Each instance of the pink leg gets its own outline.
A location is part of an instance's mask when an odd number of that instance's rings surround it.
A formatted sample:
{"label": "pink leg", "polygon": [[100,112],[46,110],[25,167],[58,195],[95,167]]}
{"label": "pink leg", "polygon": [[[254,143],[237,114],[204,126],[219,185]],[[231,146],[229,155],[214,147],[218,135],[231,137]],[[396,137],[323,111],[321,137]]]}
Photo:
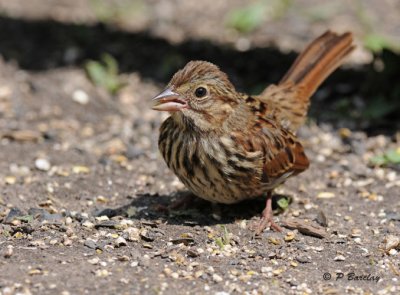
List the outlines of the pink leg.
{"label": "pink leg", "polygon": [[265,209],[263,210],[261,219],[258,226],[256,230],[256,234],[258,235],[262,233],[266,227],[270,226],[270,228],[276,231],[280,232],[282,231],[281,227],[276,224],[273,220],[272,203],[272,193],[268,192],[267,196],[266,205]]}

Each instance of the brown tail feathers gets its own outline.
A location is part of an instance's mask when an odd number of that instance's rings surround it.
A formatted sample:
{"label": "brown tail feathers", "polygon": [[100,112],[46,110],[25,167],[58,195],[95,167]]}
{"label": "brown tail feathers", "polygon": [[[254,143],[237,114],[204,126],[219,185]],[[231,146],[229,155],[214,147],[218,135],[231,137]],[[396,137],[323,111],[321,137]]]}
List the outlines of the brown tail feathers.
{"label": "brown tail feathers", "polygon": [[352,34],[349,32],[339,35],[330,31],[327,31],[311,43],[297,58],[294,63],[282,79],[279,84],[289,81],[296,85],[301,85],[304,89],[303,95],[308,98],[312,95],[322,82],[335,70],[342,64],[344,58],[354,49]]}
{"label": "brown tail feathers", "polygon": [[323,81],[335,70],[341,65],[344,59],[354,48],[352,34],[348,32],[340,35],[330,31],[327,31],[311,43],[297,58],[294,63],[279,83],[278,85],[272,85],[265,89],[260,96],[261,100],[268,101],[278,107],[276,114],[277,120],[285,121],[288,128],[294,131],[302,124],[306,116],[310,98]]}

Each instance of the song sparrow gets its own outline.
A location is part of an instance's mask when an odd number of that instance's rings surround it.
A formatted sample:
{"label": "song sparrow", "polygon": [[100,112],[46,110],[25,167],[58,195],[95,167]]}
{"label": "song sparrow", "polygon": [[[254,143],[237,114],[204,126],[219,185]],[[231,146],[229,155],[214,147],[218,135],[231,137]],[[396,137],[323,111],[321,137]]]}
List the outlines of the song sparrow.
{"label": "song sparrow", "polygon": [[267,201],[256,233],[262,232],[268,225],[274,229],[280,231],[280,227],[274,223],[271,206],[271,191],[290,177],[298,174],[308,168],[309,162],[295,133],[306,117],[310,97],[329,74],[336,69],[353,49],[351,33],[338,34],[328,31],[312,42],[297,59],[278,85],[270,85],[259,96],[252,96],[237,92],[225,73],[212,63],[201,61],[191,61],[174,75],[165,90],[154,98],[153,110],[170,112],[170,117],[165,120],[160,128],[159,149],[167,164],[190,191],[199,197],[214,202],[229,204],[266,194]]}

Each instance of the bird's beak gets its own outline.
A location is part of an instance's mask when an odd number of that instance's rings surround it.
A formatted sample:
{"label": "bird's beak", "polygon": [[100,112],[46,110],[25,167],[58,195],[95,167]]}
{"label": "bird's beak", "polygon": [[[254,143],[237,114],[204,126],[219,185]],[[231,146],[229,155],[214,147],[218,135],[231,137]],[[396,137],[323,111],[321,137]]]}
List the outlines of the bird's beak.
{"label": "bird's beak", "polygon": [[188,106],[186,102],[180,95],[173,91],[169,88],[168,88],[162,92],[151,100],[155,103],[154,104],[152,108],[153,110],[174,112],[179,111],[185,108]]}

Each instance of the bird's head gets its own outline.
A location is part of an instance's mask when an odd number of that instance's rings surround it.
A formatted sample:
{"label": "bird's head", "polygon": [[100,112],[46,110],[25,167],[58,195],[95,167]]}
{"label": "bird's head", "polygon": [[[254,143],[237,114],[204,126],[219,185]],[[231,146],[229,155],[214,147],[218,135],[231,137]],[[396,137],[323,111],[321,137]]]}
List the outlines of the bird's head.
{"label": "bird's head", "polygon": [[203,61],[191,61],[182,69],[176,73],[168,84],[165,90],[153,98],[154,104],[152,108],[159,111],[169,111],[171,115],[178,123],[195,127],[203,131],[208,131],[220,128],[224,122],[233,112],[236,106],[240,101],[239,95],[225,73],[220,70],[217,66],[211,63]]}

